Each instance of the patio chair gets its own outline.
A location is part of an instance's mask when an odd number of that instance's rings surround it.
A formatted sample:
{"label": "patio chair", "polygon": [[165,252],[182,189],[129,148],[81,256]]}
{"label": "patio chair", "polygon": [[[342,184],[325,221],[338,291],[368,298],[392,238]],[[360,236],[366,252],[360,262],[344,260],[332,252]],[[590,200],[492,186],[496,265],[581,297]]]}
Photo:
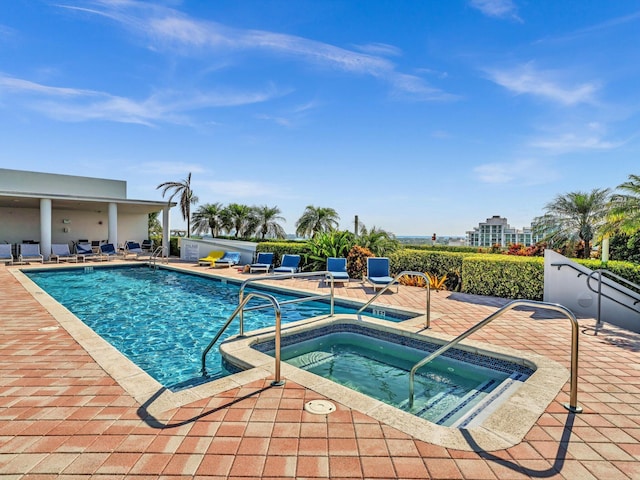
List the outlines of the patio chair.
{"label": "patio chair", "polygon": [[[79,258],[77,254],[72,254],[67,243],[62,244],[51,244],[51,251],[50,260],[55,260],[57,264],[61,261],[73,261],[77,263]],[[82,261],[84,261],[84,257],[82,257]]]}
{"label": "patio chair", "polygon": [[115,247],[112,243],[100,244],[100,250],[98,254],[98,257],[102,262],[105,258],[108,262],[113,258],[118,258],[119,254]]}
{"label": "patio chair", "polygon": [[240,261],[240,252],[225,252],[224,255],[213,263],[212,267],[231,267],[238,264]]}
{"label": "patio chair", "polygon": [[82,261],[85,262],[87,258],[95,258],[99,255],[93,250],[92,244],[88,243],[75,243],[75,250],[78,258],[82,258]]}
{"label": "patio chair", "polygon": [[12,248],[12,244],[6,243],[8,244],[0,244],[0,260],[1,262],[5,262],[7,264],[12,264],[13,262]]}
{"label": "patio chair", "polygon": [[300,255],[284,254],[281,261],[281,265],[273,269],[273,273],[296,273],[299,269],[300,258],[301,259]]}
{"label": "patio chair", "polygon": [[[327,258],[327,263],[326,270],[332,274],[334,283],[347,283],[350,281],[350,277],[347,271],[347,258],[332,257]],[[324,282],[330,282],[331,278],[328,274]]]}
{"label": "patio chair", "polygon": [[24,243],[20,245],[20,251],[18,259],[19,263],[26,263],[30,261],[37,261],[44,264],[44,258],[40,251],[40,244],[30,244]]}
{"label": "patio chair", "polygon": [[141,246],[142,250],[145,250],[151,252],[153,249],[153,240],[147,239],[146,239],[142,241]]}
{"label": "patio chair", "polygon": [[126,259],[130,256],[134,256],[134,259],[138,260],[142,257],[150,258],[152,252],[143,250],[141,246],[138,242],[128,241],[125,244],[123,258]]}
{"label": "patio chair", "polygon": [[367,271],[365,277],[365,281],[371,284],[375,292],[379,288],[383,288],[393,282],[396,286],[396,293],[398,290],[398,281],[394,282],[394,278],[390,276],[389,262],[389,258],[385,257],[367,257]]}
{"label": "patio chair", "polygon": [[206,265],[213,266],[214,262],[220,259],[224,256],[225,252],[221,251],[210,251],[208,255],[205,257],[199,259],[198,261],[198,265]]}
{"label": "patio chair", "polygon": [[251,264],[249,267],[249,273],[259,272],[263,272],[268,273],[272,266],[273,258],[274,254],[270,252],[259,252],[255,263]]}

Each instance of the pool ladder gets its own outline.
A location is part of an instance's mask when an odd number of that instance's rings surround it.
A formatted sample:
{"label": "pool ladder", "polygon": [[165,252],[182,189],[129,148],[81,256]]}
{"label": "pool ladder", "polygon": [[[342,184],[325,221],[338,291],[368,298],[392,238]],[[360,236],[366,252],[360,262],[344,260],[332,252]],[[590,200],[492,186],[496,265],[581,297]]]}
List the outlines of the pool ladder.
{"label": "pool ladder", "polygon": [[166,253],[166,246],[157,246],[153,252],[150,257],[149,266],[155,269],[157,268],[157,261],[160,257],[164,263],[168,263],[168,256]]}
{"label": "pool ladder", "polygon": [[528,300],[514,300],[509,303],[464,332],[454,339],[415,364],[410,371],[409,384],[409,408],[413,407],[414,399],[414,379],[416,371],[448,350],[495,319],[512,309],[519,306],[532,306],[538,308],[556,311],[563,314],[571,321],[572,331],[571,354],[570,389],[570,400],[568,404],[564,402],[563,406],[572,413],[580,413],[584,410],[577,403],[578,358],[578,340],[579,326],[576,318],[574,314],[564,306],[557,304]]}

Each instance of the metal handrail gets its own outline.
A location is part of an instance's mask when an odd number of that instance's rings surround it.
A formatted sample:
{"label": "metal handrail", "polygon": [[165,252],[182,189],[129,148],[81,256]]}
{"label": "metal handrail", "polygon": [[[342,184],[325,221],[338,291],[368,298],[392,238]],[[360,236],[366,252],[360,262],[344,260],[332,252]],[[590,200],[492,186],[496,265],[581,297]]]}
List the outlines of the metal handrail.
{"label": "metal handrail", "polygon": [[151,261],[153,267],[155,268],[158,257],[160,256],[163,258],[167,258],[167,264],[168,262],[168,255],[165,255],[166,247],[164,246],[157,246],[153,252],[150,257],[150,263]]}
{"label": "metal handrail", "polygon": [[280,365],[281,361],[280,349],[281,351],[281,311],[279,303],[273,295],[260,292],[250,292],[239,304],[234,311],[203,352],[201,358],[201,366],[202,374],[206,377],[206,357],[213,346],[238,314],[242,312],[245,305],[249,301],[254,297],[259,297],[264,298],[271,302],[274,308],[275,318],[275,379],[270,385],[279,386],[285,384],[281,379]]}
{"label": "metal handrail", "polygon": [[[245,289],[248,284],[264,280],[278,280],[294,278],[322,276],[330,278],[331,282],[330,294],[316,295],[290,300],[283,301],[278,304],[283,305],[324,299],[330,297],[330,316],[334,316],[334,278],[332,273],[328,271],[317,271],[315,272],[279,273],[263,277],[258,277],[247,279],[241,284],[239,292],[239,303],[243,303]],[[266,304],[247,308],[240,311],[240,324],[239,335],[244,335],[244,310],[250,311],[270,307]]]}
{"label": "metal handrail", "polygon": [[572,312],[562,305],[530,300],[514,300],[475,325],[420,361],[415,364],[410,371],[409,386],[409,408],[413,407],[414,395],[414,377],[417,370],[447,351],[472,334],[508,311],[518,306],[528,305],[544,309],[553,310],[562,313],[571,321],[572,327],[571,362],[570,381],[571,379],[570,392],[570,402],[562,405],[573,413],[581,413],[583,408],[577,405],[578,354],[578,348],[579,328],[577,320],[575,316]]}
{"label": "metal handrail", "polygon": [[[640,290],[640,285],[634,283],[606,269],[599,269],[587,274],[572,264],[571,263],[552,263],[551,266],[555,266],[559,269],[564,266],[567,266],[578,272],[578,276],[587,275],[586,282],[587,288],[598,295],[597,302],[596,335],[601,325],[601,298],[603,297],[636,313],[640,313],[637,309],[633,308],[640,302],[640,296],[633,295],[626,291],[619,288],[614,284],[608,282],[604,282],[605,285],[616,292],[625,296],[634,301],[633,307],[607,294],[602,292],[602,278],[604,275],[614,277],[611,282],[621,281],[618,283],[623,283],[634,289]],[[598,289],[592,288],[590,280],[598,273]]]}
{"label": "metal handrail", "polygon": [[358,314],[362,313],[367,307],[383,293],[393,285],[397,283],[402,276],[409,275],[419,276],[425,279],[426,285],[426,317],[425,328],[430,328],[430,279],[427,274],[422,272],[408,271],[403,271],[396,276],[393,280],[386,285],[379,291],[363,306],[358,310]]}

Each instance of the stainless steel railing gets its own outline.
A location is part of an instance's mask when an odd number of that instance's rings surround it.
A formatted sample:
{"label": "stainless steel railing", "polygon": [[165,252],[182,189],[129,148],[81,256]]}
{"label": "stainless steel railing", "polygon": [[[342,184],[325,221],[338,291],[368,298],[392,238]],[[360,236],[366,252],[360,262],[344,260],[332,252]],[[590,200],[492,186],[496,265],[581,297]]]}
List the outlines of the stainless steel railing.
{"label": "stainless steel railing", "polygon": [[203,352],[201,356],[201,370],[203,375],[207,376],[206,365],[206,357],[211,349],[230,325],[235,317],[243,311],[245,304],[254,297],[259,297],[268,300],[274,308],[275,318],[275,379],[271,384],[275,386],[280,386],[284,384],[281,378],[281,311],[279,303],[274,296],[265,293],[257,292],[250,292],[238,305],[234,311]]}
{"label": "stainless steel railing", "polygon": [[530,300],[514,300],[464,332],[457,337],[417,363],[413,366],[410,372],[409,385],[409,408],[413,407],[414,399],[414,378],[417,370],[447,351],[472,334],[485,326],[508,311],[518,306],[533,306],[539,308],[557,311],[565,315],[571,322],[572,326],[570,388],[570,402],[563,406],[573,413],[581,413],[583,408],[577,405],[578,352],[578,345],[579,331],[577,319],[573,313],[565,307],[561,305]]}

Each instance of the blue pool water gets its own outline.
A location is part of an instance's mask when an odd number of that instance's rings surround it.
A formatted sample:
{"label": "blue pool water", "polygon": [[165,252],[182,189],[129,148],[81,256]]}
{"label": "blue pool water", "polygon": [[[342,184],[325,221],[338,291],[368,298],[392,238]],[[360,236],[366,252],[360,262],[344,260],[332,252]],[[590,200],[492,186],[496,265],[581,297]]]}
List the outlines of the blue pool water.
{"label": "blue pool water", "polygon": [[[153,269],[139,265],[128,267],[97,267],[25,272],[28,277],[102,337],[164,386],[174,390],[204,382],[201,372],[201,354],[238,304],[239,285],[164,269]],[[282,324],[329,313],[329,305],[322,302],[307,302],[282,306]],[[245,331],[274,326],[273,308],[245,312]],[[223,366],[217,346],[207,356],[207,372],[209,378],[219,378],[231,373]],[[239,332],[237,319],[227,330],[220,341]],[[355,310],[335,305],[335,313],[356,313]],[[296,297],[271,292],[280,302]],[[249,305],[263,304],[265,300],[255,299]]]}
{"label": "blue pool water", "polygon": [[[504,389],[529,377],[534,372],[527,367],[504,360],[454,349],[441,356],[417,371],[415,378],[415,394],[413,408],[408,405],[409,385],[409,373],[414,364],[441,346],[430,342],[426,339],[419,340],[358,325],[337,323],[330,326],[307,330],[302,333],[286,336],[282,340],[281,358],[289,364],[311,372],[437,424],[445,426],[463,426],[479,413],[478,409],[485,407],[497,399]],[[273,355],[273,340],[252,346],[257,350]]]}

